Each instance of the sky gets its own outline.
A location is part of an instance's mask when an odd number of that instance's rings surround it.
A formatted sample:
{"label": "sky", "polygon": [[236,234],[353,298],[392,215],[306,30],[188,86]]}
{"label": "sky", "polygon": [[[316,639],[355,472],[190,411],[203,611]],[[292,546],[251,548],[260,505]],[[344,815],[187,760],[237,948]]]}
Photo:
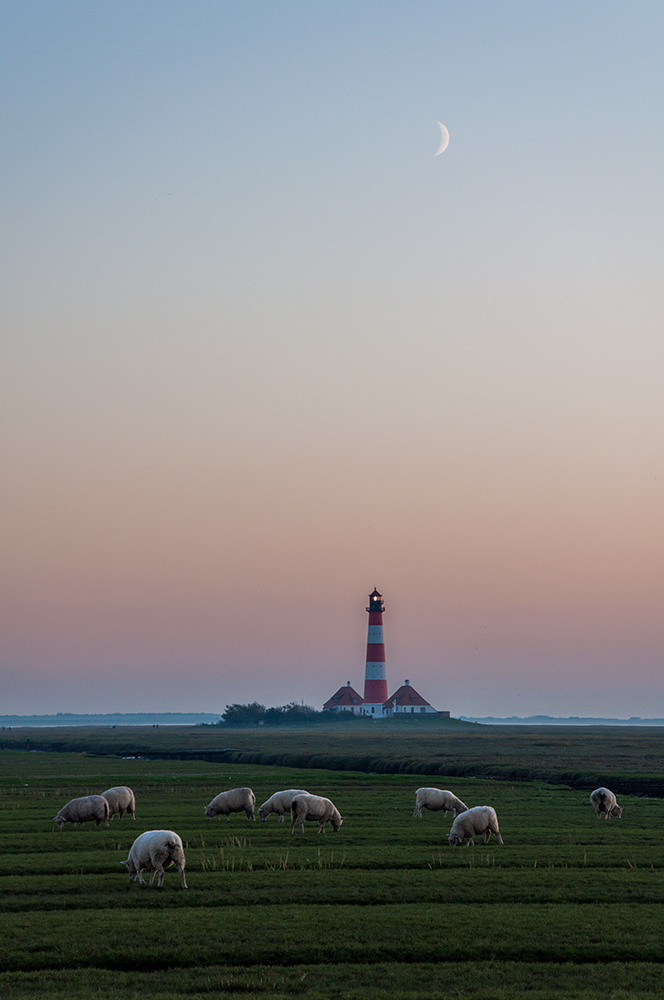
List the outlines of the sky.
{"label": "sky", "polygon": [[[376,586],[383,595],[389,693],[407,679],[438,709],[457,715],[664,716],[664,356],[662,279],[664,9],[659,2],[458,0],[127,0],[4,0],[0,10],[0,111],[4,151],[0,167],[0,391],[3,479],[0,705],[2,712],[222,711],[231,702],[322,704],[346,680],[363,690],[368,594]],[[441,121],[450,130],[449,148],[437,157]]]}

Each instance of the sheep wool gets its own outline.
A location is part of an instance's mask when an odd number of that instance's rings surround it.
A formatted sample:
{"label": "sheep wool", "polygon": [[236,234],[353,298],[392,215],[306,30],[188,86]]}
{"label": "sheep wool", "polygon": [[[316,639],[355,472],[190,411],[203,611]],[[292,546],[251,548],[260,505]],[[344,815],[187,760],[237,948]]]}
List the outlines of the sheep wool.
{"label": "sheep wool", "polygon": [[415,817],[421,818],[422,814],[422,808],[432,811],[443,811],[445,816],[449,810],[453,813],[453,817],[467,810],[467,806],[449,790],[443,790],[436,788],[423,787],[416,790],[416,806],[413,815]]}
{"label": "sheep wool", "polygon": [[617,803],[616,796],[612,791],[605,787],[601,787],[594,790],[590,795],[590,801],[594,808],[599,819],[602,812],[604,813],[604,819],[607,820],[611,817],[620,818],[622,813],[622,809]]}
{"label": "sheep wool", "polygon": [[90,795],[70,800],[53,819],[61,830],[67,822],[72,822],[74,827],[94,819],[97,827],[102,823],[108,828],[110,816],[110,809],[108,801],[102,795]]}
{"label": "sheep wool", "polygon": [[131,882],[138,878],[139,883],[146,884],[141,874],[143,870],[150,869],[151,875],[149,884],[152,885],[155,875],[158,875],[158,887],[163,886],[164,876],[164,869],[174,864],[179,872],[183,889],[188,888],[185,877],[185,867],[186,863],[182,841],[179,835],[173,831],[167,830],[152,830],[141,834],[134,842],[131,848],[126,862],[121,862],[127,869]]}
{"label": "sheep wool", "polygon": [[497,817],[495,809],[490,806],[478,806],[467,810],[456,817],[453,823],[448,839],[451,847],[463,843],[463,839],[467,839],[467,846],[474,846],[474,836],[484,834],[484,843],[487,844],[493,833],[497,838],[500,845],[504,844],[499,830]]}
{"label": "sheep wool", "polygon": [[297,795],[302,794],[309,794],[306,790],[300,789],[290,789],[276,792],[258,808],[258,816],[262,822],[266,822],[269,815],[274,811],[277,815],[278,822],[284,822],[284,813],[290,811],[293,798]]}
{"label": "sheep wool", "polygon": [[308,794],[301,794],[294,797],[291,804],[291,835],[294,831],[295,825],[299,823],[301,833],[304,834],[304,821],[314,821],[319,822],[318,833],[325,833],[325,825],[328,821],[336,834],[344,820],[338,810],[329,799],[319,796]]}
{"label": "sheep wool", "polygon": [[231,813],[245,811],[248,820],[254,820],[255,796],[252,790],[246,787],[228,790],[220,793],[204,808],[207,819],[214,819],[215,815],[219,820],[221,815],[225,815],[229,821]]}
{"label": "sheep wool", "polygon": [[121,821],[125,811],[135,821],[135,797],[132,789],[127,786],[115,786],[101,793],[102,796],[108,801],[110,810],[110,820],[115,814],[119,814]]}

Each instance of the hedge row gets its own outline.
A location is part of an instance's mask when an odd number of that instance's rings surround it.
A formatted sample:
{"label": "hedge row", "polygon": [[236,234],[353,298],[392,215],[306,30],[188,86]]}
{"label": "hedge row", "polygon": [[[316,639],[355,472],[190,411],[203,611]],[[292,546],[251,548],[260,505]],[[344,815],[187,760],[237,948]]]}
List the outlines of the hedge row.
{"label": "hedge row", "polygon": [[437,776],[471,777],[509,781],[536,781],[585,789],[597,787],[603,784],[610,786],[617,794],[632,794],[664,797],[664,781],[659,778],[640,778],[612,774],[554,771],[523,767],[494,767],[479,768],[475,765],[453,765],[420,759],[398,760],[365,756],[314,755],[299,753],[270,753],[258,751],[231,751],[219,755],[218,759],[226,763],[305,769],[322,769],[336,771],[352,771],[373,774],[413,774]]}

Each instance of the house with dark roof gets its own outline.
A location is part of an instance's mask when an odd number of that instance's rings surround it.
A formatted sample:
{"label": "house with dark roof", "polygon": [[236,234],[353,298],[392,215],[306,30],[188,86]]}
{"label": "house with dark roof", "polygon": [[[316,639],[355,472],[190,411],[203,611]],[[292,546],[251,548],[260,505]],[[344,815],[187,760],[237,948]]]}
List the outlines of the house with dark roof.
{"label": "house with dark roof", "polygon": [[348,711],[358,715],[363,714],[362,710],[363,700],[362,696],[352,688],[349,680],[346,685],[339,688],[337,692],[323,705],[323,711]]}
{"label": "house with dark roof", "polygon": [[383,716],[391,716],[409,714],[439,714],[410,684],[410,680],[406,679],[403,685],[383,704]]}

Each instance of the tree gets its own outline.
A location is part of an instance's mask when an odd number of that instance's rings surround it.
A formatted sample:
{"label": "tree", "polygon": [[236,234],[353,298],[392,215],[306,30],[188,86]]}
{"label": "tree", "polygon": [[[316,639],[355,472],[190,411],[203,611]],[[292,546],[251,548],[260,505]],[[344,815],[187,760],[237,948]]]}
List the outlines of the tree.
{"label": "tree", "polygon": [[266,710],[265,706],[257,702],[253,702],[249,704],[241,704],[235,703],[231,705],[227,705],[224,713],[221,718],[222,722],[227,725],[238,726],[255,725],[264,720],[266,714]]}
{"label": "tree", "polygon": [[277,725],[300,724],[312,721],[320,714],[313,707],[301,705],[296,702],[291,702],[289,704],[275,708],[271,708],[267,710],[264,721],[266,725]]}
{"label": "tree", "polygon": [[292,702],[282,706],[268,708],[256,701],[249,704],[237,704],[227,705],[225,712],[221,717],[220,724],[231,726],[254,726],[262,723],[266,725],[284,725],[301,724],[313,721],[324,714],[316,711],[313,707]]}

